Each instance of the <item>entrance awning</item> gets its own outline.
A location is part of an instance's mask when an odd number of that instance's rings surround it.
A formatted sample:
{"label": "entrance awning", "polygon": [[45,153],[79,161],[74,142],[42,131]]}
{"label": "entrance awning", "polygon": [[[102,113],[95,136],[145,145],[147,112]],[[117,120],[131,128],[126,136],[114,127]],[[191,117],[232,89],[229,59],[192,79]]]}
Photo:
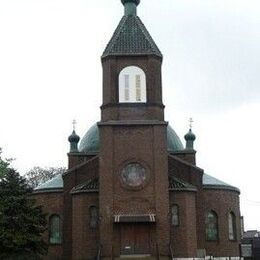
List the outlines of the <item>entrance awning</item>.
{"label": "entrance awning", "polygon": [[155,214],[151,214],[133,215],[123,215],[117,214],[119,215],[114,215],[114,223],[132,223],[132,222],[136,223],[140,223],[155,222]]}

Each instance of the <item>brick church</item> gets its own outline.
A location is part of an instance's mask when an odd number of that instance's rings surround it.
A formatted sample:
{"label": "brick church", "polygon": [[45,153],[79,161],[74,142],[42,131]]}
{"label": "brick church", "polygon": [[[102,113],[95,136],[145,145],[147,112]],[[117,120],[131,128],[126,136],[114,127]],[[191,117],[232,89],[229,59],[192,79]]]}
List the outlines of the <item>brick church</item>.
{"label": "brick church", "polygon": [[124,14],[101,57],[103,69],[103,97],[101,109],[101,120],[93,125],[81,140],[74,130],[69,137],[70,149],[68,156],[68,171],[37,187],[33,194],[48,215],[48,229],[44,236],[49,245],[49,249],[47,259],[106,259],[134,257],[151,259],[160,258],[188,259],[209,256],[239,259],[240,227],[239,189],[223,182],[207,174],[196,165],[196,152],[193,146],[195,138],[191,128],[185,136],[185,147],[175,132],[164,118],[164,106],[162,102],[162,81],[161,76],[162,54],[137,14],[137,10],[140,0],[120,0],[124,6]]}

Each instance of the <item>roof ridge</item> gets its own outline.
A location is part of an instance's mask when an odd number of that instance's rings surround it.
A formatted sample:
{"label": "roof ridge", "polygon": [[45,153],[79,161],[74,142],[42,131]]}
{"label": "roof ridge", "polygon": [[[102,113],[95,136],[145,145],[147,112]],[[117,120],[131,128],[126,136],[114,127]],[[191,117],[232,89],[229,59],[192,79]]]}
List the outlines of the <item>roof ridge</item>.
{"label": "roof ridge", "polygon": [[112,49],[113,45],[114,42],[115,44],[115,39],[119,36],[121,32],[120,28],[122,27],[126,20],[127,16],[124,15],[121,19],[112,36],[112,38],[111,38],[106,46],[106,47],[102,55],[102,57],[104,56],[106,52],[110,52],[109,48],[110,49]]}
{"label": "roof ridge", "polygon": [[201,168],[191,163],[180,158],[173,154],[168,154],[168,158],[169,157],[186,165],[187,166],[188,166],[197,170],[203,173],[204,175],[204,170]]}
{"label": "roof ridge", "polygon": [[153,43],[153,46],[151,43],[151,48],[155,51],[159,52],[161,55],[162,57],[162,55],[158,47],[155,42],[151,36],[149,32],[146,28],[144,24],[140,18],[139,16],[136,16],[137,21],[142,25],[140,28],[142,32],[143,32],[145,36],[148,41]]}

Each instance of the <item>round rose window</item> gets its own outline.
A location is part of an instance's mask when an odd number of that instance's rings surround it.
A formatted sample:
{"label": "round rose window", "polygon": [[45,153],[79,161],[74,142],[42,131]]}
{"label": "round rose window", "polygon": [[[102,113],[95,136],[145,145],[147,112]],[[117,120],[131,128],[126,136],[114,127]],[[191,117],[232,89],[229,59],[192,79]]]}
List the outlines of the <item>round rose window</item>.
{"label": "round rose window", "polygon": [[143,166],[138,163],[130,163],[124,167],[121,173],[122,180],[125,185],[135,188],[143,185],[145,181],[146,178],[145,169]]}

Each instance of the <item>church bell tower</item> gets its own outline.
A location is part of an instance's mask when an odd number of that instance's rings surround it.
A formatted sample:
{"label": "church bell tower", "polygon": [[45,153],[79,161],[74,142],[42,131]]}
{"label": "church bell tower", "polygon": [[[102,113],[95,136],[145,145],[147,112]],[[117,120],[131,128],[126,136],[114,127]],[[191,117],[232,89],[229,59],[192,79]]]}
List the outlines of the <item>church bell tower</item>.
{"label": "church bell tower", "polygon": [[102,56],[103,76],[103,102],[101,108],[101,120],[98,124],[100,136],[99,181],[100,238],[102,248],[102,256],[106,257],[130,254],[146,254],[155,255],[159,249],[161,255],[168,255],[169,242],[169,203],[168,180],[168,165],[166,131],[167,124],[164,120],[164,106],[162,102],[162,88],[161,75],[162,55],[152,38],[137,14],[137,10],[140,0],[120,0],[124,6],[124,15],[115,31]]}

